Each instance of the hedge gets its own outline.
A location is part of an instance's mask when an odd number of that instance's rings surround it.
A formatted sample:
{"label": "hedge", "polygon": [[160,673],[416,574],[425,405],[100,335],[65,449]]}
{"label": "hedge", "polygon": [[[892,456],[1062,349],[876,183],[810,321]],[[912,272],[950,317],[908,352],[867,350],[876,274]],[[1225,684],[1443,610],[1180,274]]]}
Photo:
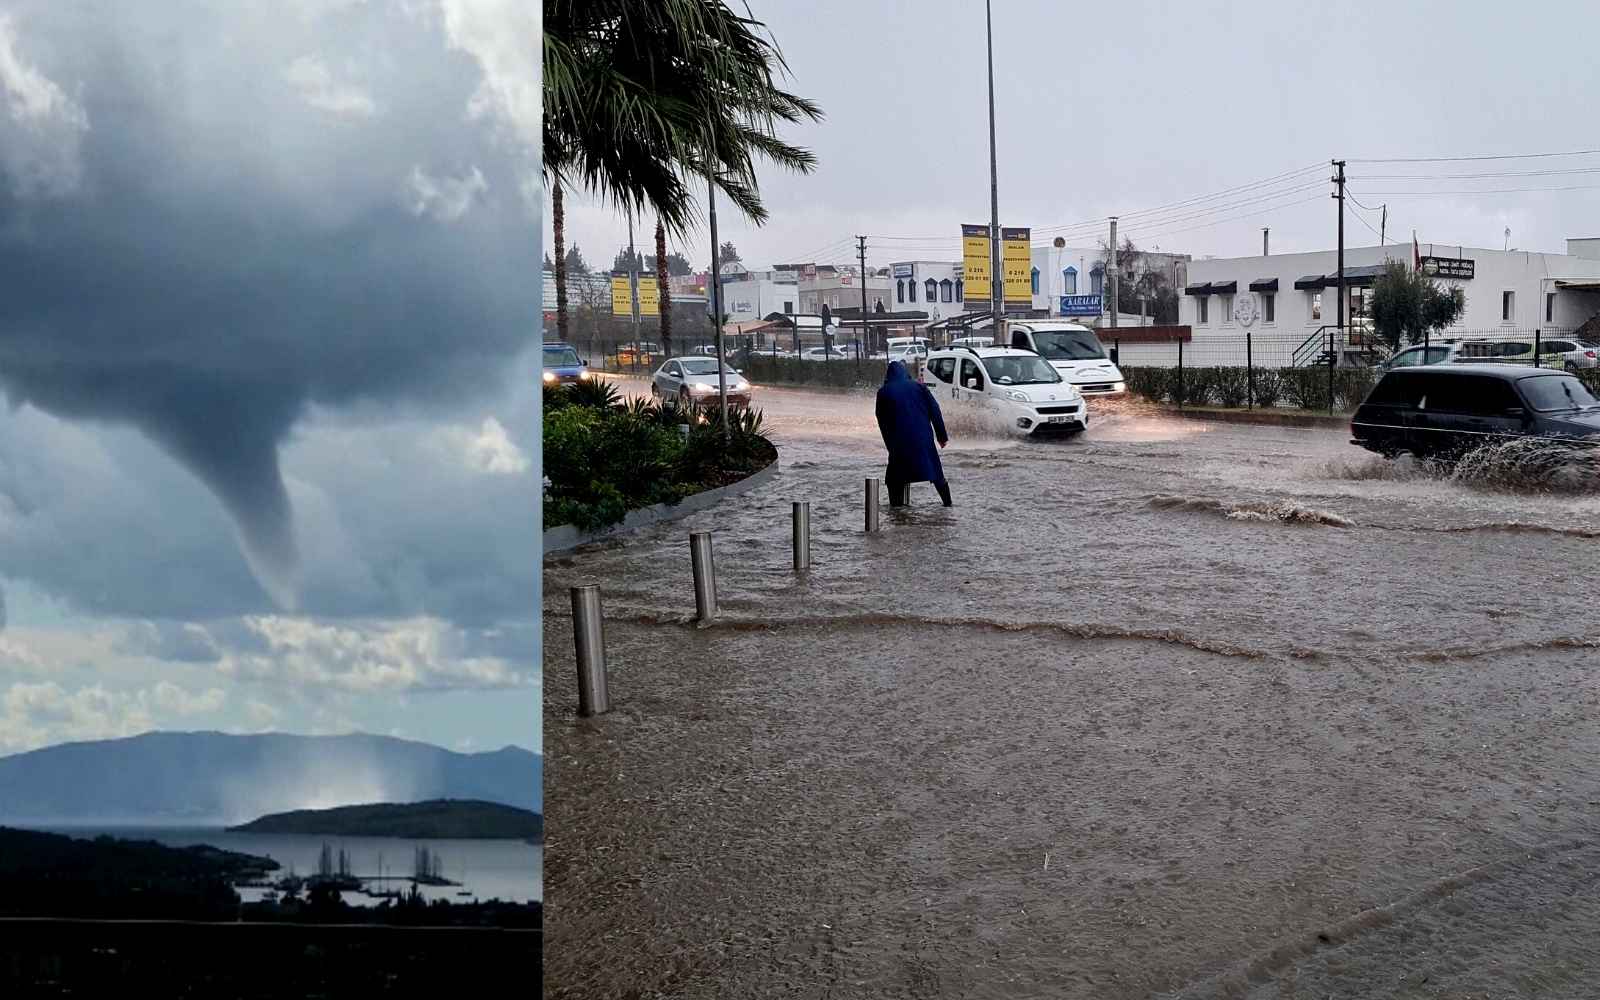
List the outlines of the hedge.
{"label": "hedge", "polygon": [[[1192,406],[1213,405],[1234,408],[1246,406],[1251,372],[1243,366],[1185,367],[1181,369],[1174,367],[1127,367],[1123,369],[1129,392],[1155,402]],[[1305,410],[1328,410],[1329,375],[1326,367],[1277,368],[1258,368],[1253,371],[1254,404],[1259,407],[1274,407],[1282,403]],[[1375,386],[1377,371],[1369,368],[1334,369],[1333,388],[1336,403],[1346,410],[1353,410]]]}

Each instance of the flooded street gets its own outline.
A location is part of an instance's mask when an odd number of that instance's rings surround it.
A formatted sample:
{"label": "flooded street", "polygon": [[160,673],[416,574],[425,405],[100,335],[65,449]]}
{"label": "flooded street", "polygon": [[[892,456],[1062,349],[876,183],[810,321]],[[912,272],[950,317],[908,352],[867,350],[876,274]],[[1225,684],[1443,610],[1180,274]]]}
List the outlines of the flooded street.
{"label": "flooded street", "polygon": [[[1600,622],[1600,472],[1511,449],[1455,471],[1386,462],[1347,443],[1347,432],[1185,421],[1133,404],[1092,402],[1090,432],[1069,442],[1017,442],[947,409],[953,440],[943,457],[957,506],[943,509],[928,484],[913,486],[910,511],[884,511],[881,534],[862,534],[862,479],[882,473],[883,453],[868,395],[765,389],[756,394],[783,457],[778,478],[715,509],[544,564],[547,985],[556,997],[1476,997],[1600,995],[1600,839]],[[568,586],[603,584],[614,713],[577,720]],[[712,530],[723,616],[713,627],[694,627],[687,533]],[[812,502],[812,570],[801,578],[790,569],[789,501]]]}

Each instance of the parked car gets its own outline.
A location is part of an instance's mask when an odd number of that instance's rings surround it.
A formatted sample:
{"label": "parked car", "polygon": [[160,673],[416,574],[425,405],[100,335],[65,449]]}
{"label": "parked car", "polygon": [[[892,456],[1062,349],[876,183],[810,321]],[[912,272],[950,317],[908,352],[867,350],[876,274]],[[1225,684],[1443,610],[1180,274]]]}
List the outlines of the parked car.
{"label": "parked car", "polygon": [[800,356],[803,360],[819,362],[828,361],[842,361],[851,359],[852,355],[838,347],[827,348],[821,347],[813,347],[805,350]]}
{"label": "parked car", "polygon": [[997,413],[1011,430],[1029,436],[1056,433],[1077,434],[1088,427],[1087,403],[1082,394],[1046,361],[1031,351],[1006,348],[965,348],[932,352],[923,369],[923,381],[944,405],[969,406]]}
{"label": "parked car", "polygon": [[652,342],[640,342],[621,345],[618,350],[617,357],[619,365],[649,365],[653,359],[661,354],[660,346]]}
{"label": "parked car", "polygon": [[1570,371],[1575,371],[1600,367],[1600,347],[1593,343],[1565,338],[1552,338],[1541,343],[1541,357],[1544,363],[1551,367],[1560,367]]}
{"label": "parked car", "polygon": [[1352,443],[1390,457],[1406,452],[1422,456],[1453,457],[1486,444],[1536,435],[1588,440],[1600,445],[1600,401],[1571,373],[1519,365],[1445,364],[1391,370],[1385,373],[1352,418]]}
{"label": "parked car", "polygon": [[1454,362],[1460,351],[1459,343],[1445,342],[1410,347],[1400,350],[1376,366],[1381,372],[1401,368]]}
{"label": "parked car", "polygon": [[557,342],[543,344],[543,368],[542,381],[545,386],[554,386],[568,384],[589,379],[590,375],[587,369],[587,361],[580,358],[575,348],[569,344]]}
{"label": "parked car", "polygon": [[[720,402],[718,362],[714,358],[692,357],[681,357],[667,360],[653,375],[651,388],[653,397],[664,400],[674,400],[687,409],[716,405]],[[729,406],[742,409],[750,404],[752,387],[739,371],[722,364]]]}

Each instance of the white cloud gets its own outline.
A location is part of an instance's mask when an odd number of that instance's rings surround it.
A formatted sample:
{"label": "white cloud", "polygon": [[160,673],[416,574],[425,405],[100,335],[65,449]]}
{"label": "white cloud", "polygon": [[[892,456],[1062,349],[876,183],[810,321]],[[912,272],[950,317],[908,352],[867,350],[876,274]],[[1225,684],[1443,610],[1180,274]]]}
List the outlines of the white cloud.
{"label": "white cloud", "polygon": [[540,129],[541,87],[538,40],[540,36],[539,6],[527,0],[443,0],[444,26],[451,45],[473,56],[482,68],[485,78],[468,105],[473,117],[496,116],[506,123],[529,149],[533,149]]}
{"label": "white cloud", "polygon": [[307,103],[316,108],[342,115],[370,117],[376,113],[376,105],[371,96],[357,86],[336,81],[326,66],[312,56],[301,56],[293,61],[284,72],[285,79],[298,90]]}
{"label": "white cloud", "polygon": [[243,624],[259,645],[254,649],[232,649],[225,653],[218,669],[233,678],[299,689],[317,687],[355,693],[394,692],[416,689],[478,689],[528,686],[530,680],[503,657],[469,655],[467,638],[460,630],[438,619],[425,617],[356,627],[281,616],[244,618]]}
{"label": "white cloud", "polygon": [[18,751],[66,741],[117,738],[140,734],[156,728],[160,717],[174,718],[205,714],[220,709],[226,698],[222,691],[214,688],[201,692],[190,691],[169,682],[158,683],[154,688],[124,691],[96,684],[69,689],[54,681],[12,683],[0,699],[0,749]]}
{"label": "white cloud", "polygon": [[85,110],[70,98],[64,90],[21,55],[17,30],[10,16],[0,12],[0,95],[4,100],[5,115],[0,115],[0,170],[9,175],[16,190],[23,196],[59,196],[75,191],[81,180],[82,167],[79,154],[82,136],[89,126]]}
{"label": "white cloud", "polygon": [[258,699],[250,699],[245,706],[246,719],[257,729],[269,729],[281,718],[282,713],[274,706]]}
{"label": "white cloud", "polygon": [[442,458],[453,455],[474,472],[498,475],[518,475],[528,472],[531,467],[531,459],[510,437],[504,425],[492,416],[484,419],[479,429],[457,426],[442,428],[435,435],[435,445]]}
{"label": "white cloud", "polygon": [[407,183],[407,204],[415,215],[430,215],[440,222],[450,222],[461,218],[473,205],[479,195],[487,191],[488,185],[480,170],[475,167],[461,177],[433,176],[419,166],[413,168]]}
{"label": "white cloud", "polygon": [[199,693],[191,692],[168,681],[160,681],[153,688],[152,699],[156,707],[171,715],[184,716],[209,713],[219,710],[226,701],[226,693],[218,688],[211,688]]}

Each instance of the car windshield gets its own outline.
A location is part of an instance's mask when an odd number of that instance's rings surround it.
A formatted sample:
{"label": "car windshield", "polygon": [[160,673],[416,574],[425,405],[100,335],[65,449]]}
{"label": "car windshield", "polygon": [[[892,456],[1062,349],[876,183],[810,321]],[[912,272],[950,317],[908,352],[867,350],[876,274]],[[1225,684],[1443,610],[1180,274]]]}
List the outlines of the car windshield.
{"label": "car windshield", "polygon": [[998,385],[1044,384],[1060,382],[1061,378],[1049,364],[1037,356],[985,357],[982,362],[991,379]]}
{"label": "car windshield", "polygon": [[[687,359],[680,362],[687,375],[715,375],[718,370],[718,363],[713,359]],[[734,374],[733,369],[723,366],[723,370],[730,375]]]}
{"label": "car windshield", "polygon": [[579,366],[580,361],[574,348],[564,346],[560,347],[545,347],[543,354],[543,364],[548,367]]}
{"label": "car windshield", "polygon": [[1106,355],[1103,347],[1095,335],[1087,331],[1038,331],[1033,334],[1038,352],[1043,358],[1053,360],[1087,360],[1104,359]]}
{"label": "car windshield", "polygon": [[1520,381],[1519,386],[1525,399],[1533,409],[1546,412],[1587,408],[1600,405],[1594,396],[1580,380],[1569,375],[1550,375],[1525,378]]}

